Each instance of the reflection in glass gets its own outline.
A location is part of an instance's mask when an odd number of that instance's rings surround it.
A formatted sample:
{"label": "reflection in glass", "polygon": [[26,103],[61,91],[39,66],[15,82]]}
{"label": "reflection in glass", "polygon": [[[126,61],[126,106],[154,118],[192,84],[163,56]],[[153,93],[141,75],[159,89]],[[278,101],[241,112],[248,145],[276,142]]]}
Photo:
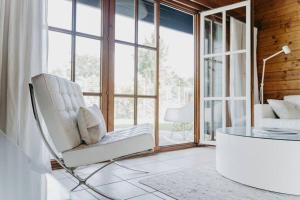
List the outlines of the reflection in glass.
{"label": "reflection in glass", "polygon": [[221,128],[222,126],[222,101],[205,101],[204,104],[204,114],[203,118],[204,122],[204,140],[207,141],[212,141],[216,140],[216,129]]}
{"label": "reflection in glass", "polygon": [[139,0],[138,19],[138,26],[139,30],[138,31],[138,43],[143,45],[150,46],[155,46],[155,35],[154,16],[154,4],[152,0]]}
{"label": "reflection in glass", "polygon": [[194,97],[194,47],[193,24],[193,16],[184,13],[161,4],[160,11],[161,12],[160,19],[161,23],[160,30],[160,82],[159,122],[160,146],[182,143],[192,142],[194,139],[193,129],[194,105],[193,101]]}
{"label": "reflection in glass", "polygon": [[135,7],[134,6],[134,0],[116,0],[116,6],[115,25],[115,36],[116,40],[120,40],[130,42],[134,42],[135,21],[134,18]]}
{"label": "reflection in glass", "polygon": [[81,87],[83,92],[100,92],[100,71],[101,73],[100,64],[100,41],[92,39],[81,37],[76,37],[76,63],[75,61],[76,69],[75,71],[76,75],[75,80]]}
{"label": "reflection in glass", "polygon": [[76,12],[77,16],[76,21],[76,31],[93,35],[100,36],[101,30],[101,1],[99,0],[88,0],[90,1],[82,0],[77,0],[77,8]]}
{"label": "reflection in glass", "polygon": [[222,64],[222,57],[213,57],[209,58],[205,58],[204,61],[204,96],[207,97],[218,97],[222,96],[222,86],[223,88],[222,82],[223,84],[222,77],[222,69],[223,71]]}
{"label": "reflection in glass", "polygon": [[138,55],[138,94],[141,95],[155,95],[156,77],[156,51],[145,49],[139,48]]}
{"label": "reflection in glass", "polygon": [[100,97],[98,96],[84,96],[84,99],[86,106],[93,106],[91,105],[96,104],[100,109]]}
{"label": "reflection in glass", "polygon": [[115,80],[115,94],[133,94],[134,92],[134,47],[120,44],[115,44]]}
{"label": "reflection in glass", "polygon": [[132,98],[115,97],[114,102],[114,128],[116,129],[120,129],[132,126],[134,123],[134,99]]}
{"label": "reflection in glass", "polygon": [[48,58],[48,73],[59,76],[66,79],[71,80],[71,36],[67,34],[65,34],[49,31],[49,37]]}

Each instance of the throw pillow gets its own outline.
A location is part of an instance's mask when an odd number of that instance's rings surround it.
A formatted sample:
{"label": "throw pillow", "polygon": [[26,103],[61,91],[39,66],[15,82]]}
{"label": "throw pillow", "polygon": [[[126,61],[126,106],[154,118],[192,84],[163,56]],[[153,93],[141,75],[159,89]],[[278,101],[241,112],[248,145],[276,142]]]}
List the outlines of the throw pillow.
{"label": "throw pillow", "polygon": [[98,107],[98,106],[94,105],[90,107],[80,107],[79,109],[77,118],[79,130],[80,131],[81,139],[87,144],[94,144],[101,140],[103,136],[107,133],[106,128],[105,121],[103,117],[102,113]]}
{"label": "throw pillow", "polygon": [[267,99],[269,100],[267,100],[269,104],[273,110],[280,119],[300,119],[300,110],[298,106],[297,105],[287,101],[281,100]]}

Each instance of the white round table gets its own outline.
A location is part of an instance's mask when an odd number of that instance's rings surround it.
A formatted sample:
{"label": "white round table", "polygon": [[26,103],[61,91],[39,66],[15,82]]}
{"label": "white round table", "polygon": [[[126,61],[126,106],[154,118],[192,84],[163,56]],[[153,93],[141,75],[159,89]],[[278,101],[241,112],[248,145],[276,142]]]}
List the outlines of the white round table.
{"label": "white round table", "polygon": [[254,132],[253,130],[246,134],[246,130],[242,128],[217,129],[216,158],[216,170],[225,177],[237,182],[253,187],[276,192],[295,195],[300,195],[300,134],[259,134]]}

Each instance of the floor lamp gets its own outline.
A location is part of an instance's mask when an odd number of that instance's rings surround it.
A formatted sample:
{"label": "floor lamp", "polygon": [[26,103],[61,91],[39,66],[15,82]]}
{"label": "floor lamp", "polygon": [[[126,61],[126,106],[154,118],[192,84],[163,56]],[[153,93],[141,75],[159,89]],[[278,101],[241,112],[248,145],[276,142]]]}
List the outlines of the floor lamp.
{"label": "floor lamp", "polygon": [[260,88],[260,95],[261,99],[260,100],[262,105],[264,101],[264,90],[263,92],[264,83],[265,67],[267,61],[272,58],[282,53],[288,54],[292,52],[291,51],[289,47],[287,46],[283,46],[281,51],[278,52],[264,59],[263,60],[263,65],[262,78]]}

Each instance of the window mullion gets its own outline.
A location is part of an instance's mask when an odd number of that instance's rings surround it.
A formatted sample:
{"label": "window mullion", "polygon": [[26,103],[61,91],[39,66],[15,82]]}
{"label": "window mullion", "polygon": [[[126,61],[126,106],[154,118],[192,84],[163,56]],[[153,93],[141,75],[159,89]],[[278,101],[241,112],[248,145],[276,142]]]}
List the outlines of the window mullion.
{"label": "window mullion", "polygon": [[72,33],[71,52],[71,80],[74,81],[75,81],[75,71],[76,49],[76,17],[76,6],[77,0],[73,0],[72,3]]}
{"label": "window mullion", "polygon": [[[134,50],[134,125],[138,124],[137,123],[137,98],[138,82],[137,78],[138,74],[138,49],[137,45],[135,45]],[[138,10],[139,4],[138,0],[135,0],[135,16],[135,39],[134,43],[137,44],[138,44]]]}

